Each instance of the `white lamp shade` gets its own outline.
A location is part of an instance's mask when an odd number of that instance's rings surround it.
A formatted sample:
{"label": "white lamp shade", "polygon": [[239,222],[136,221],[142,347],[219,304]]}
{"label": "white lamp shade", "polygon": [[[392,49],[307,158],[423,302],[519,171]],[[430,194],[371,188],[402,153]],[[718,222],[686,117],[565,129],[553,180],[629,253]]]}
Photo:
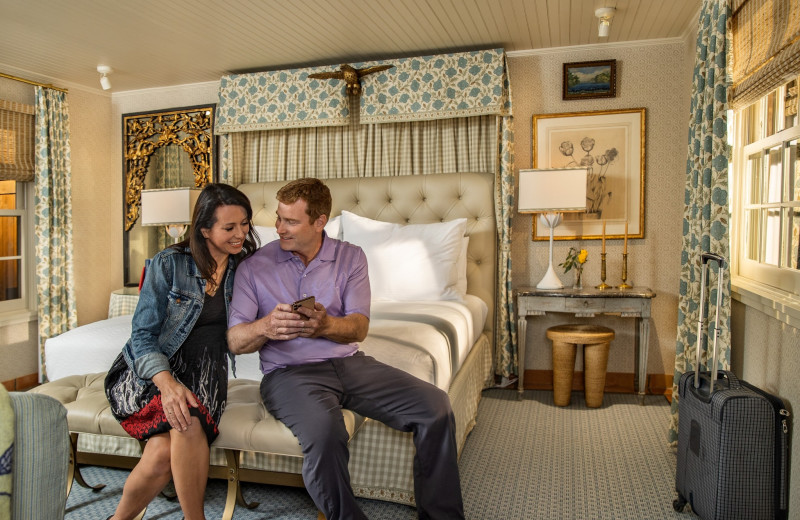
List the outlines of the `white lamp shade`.
{"label": "white lamp shade", "polygon": [[542,169],[520,170],[518,208],[518,213],[573,212],[586,211],[586,190],[588,170],[583,168],[581,169]]}
{"label": "white lamp shade", "polygon": [[195,188],[174,188],[170,189],[143,190],[141,194],[141,226],[156,226],[176,224],[191,224],[195,203],[202,189]]}

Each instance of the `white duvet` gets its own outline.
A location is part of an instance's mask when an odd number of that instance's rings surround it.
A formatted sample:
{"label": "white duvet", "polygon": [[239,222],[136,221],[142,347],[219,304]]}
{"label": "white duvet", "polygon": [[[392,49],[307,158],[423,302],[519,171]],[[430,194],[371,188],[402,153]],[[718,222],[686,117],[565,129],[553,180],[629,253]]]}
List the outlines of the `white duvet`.
{"label": "white duvet", "polygon": [[[406,371],[443,389],[447,389],[483,329],[488,309],[484,302],[476,297],[468,295],[464,303],[452,301],[396,302],[372,302],[369,335],[360,346],[361,350],[381,361]],[[72,375],[107,371],[131,335],[132,314],[87,324],[47,340],[45,344],[47,378],[51,381]],[[237,378],[260,380],[261,375],[257,353],[236,356]]]}

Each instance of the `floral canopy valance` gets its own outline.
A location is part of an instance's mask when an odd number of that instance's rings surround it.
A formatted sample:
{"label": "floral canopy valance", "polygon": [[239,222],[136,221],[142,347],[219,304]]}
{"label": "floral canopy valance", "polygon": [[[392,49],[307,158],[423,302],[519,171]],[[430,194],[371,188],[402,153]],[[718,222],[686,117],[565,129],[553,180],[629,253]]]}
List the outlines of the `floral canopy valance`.
{"label": "floral canopy valance", "polygon": [[[392,64],[393,68],[361,78],[360,123],[375,123],[438,119],[495,114],[510,115],[511,109],[507,68],[503,49],[488,50],[356,63],[350,64],[357,69]],[[346,92],[346,83],[342,80],[309,79],[309,74],[338,70],[335,65],[291,70],[228,75],[221,78],[215,131],[219,134],[235,132],[290,128],[345,125],[349,123],[350,107]]]}

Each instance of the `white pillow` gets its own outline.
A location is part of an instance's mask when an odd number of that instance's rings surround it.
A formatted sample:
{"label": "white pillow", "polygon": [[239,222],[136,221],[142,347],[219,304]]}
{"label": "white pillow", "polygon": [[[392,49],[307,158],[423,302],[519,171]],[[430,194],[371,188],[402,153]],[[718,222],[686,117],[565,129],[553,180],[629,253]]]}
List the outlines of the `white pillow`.
{"label": "white pillow", "polygon": [[263,226],[253,226],[255,232],[258,236],[260,241],[261,246],[278,239],[279,237],[276,228],[273,226],[269,227]]}
{"label": "white pillow", "polygon": [[457,280],[456,289],[463,298],[467,293],[467,257],[468,253],[469,237],[463,237],[462,242],[462,248],[457,261],[456,268]]}
{"label": "white pillow", "polygon": [[[253,226],[255,232],[259,237],[262,246],[279,238],[276,228],[273,226]],[[341,216],[337,216],[329,220],[325,227],[325,230],[329,237],[341,240],[342,238]]]}
{"label": "white pillow", "polygon": [[337,239],[342,240],[343,233],[343,229],[341,221],[341,216],[337,216],[330,219],[325,226],[325,231],[329,237]]}
{"label": "white pillow", "polygon": [[466,229],[466,219],[462,218],[442,223],[402,225],[372,220],[343,210],[342,215],[343,239],[361,247],[367,256],[372,299],[378,301],[451,300],[462,300],[463,296],[457,288],[459,278],[457,264],[463,248],[463,240]]}

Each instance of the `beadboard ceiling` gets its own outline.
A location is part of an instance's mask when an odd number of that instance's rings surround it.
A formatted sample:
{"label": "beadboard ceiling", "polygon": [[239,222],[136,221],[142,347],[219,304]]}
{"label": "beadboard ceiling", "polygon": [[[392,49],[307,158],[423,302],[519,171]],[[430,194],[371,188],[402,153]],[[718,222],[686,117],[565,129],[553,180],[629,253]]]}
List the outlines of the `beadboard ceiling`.
{"label": "beadboard ceiling", "polygon": [[[695,24],[702,0],[216,0],[0,0],[0,72],[70,88],[100,89],[97,65],[112,66],[112,92],[216,81],[224,74],[311,66],[501,47],[512,55],[550,48],[609,44],[685,37]],[[596,7],[617,7],[608,38],[598,38]]]}

